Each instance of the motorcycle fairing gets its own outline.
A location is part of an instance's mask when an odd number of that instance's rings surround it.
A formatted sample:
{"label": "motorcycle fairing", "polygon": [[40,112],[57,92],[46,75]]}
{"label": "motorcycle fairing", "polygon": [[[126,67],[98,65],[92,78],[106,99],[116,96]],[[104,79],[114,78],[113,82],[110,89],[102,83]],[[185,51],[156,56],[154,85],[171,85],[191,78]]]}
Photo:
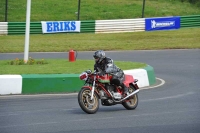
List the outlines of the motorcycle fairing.
{"label": "motorcycle fairing", "polygon": [[129,75],[125,74],[125,79],[123,83],[128,87],[129,87],[129,84],[134,82],[134,79],[132,75]]}

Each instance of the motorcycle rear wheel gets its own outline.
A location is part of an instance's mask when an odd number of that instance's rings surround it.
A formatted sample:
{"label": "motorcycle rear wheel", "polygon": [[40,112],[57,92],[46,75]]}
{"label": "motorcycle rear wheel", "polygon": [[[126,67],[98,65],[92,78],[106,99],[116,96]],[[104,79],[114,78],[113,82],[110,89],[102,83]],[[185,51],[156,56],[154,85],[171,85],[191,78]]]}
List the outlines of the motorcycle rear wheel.
{"label": "motorcycle rear wheel", "polygon": [[79,92],[78,97],[78,101],[79,105],[83,111],[89,114],[93,114],[96,113],[99,107],[99,100],[98,96],[94,91],[93,100],[90,100],[91,97],[90,93],[91,95],[91,90],[88,88],[82,88]]}
{"label": "motorcycle rear wheel", "polygon": [[[128,110],[133,110],[137,107],[138,103],[138,95],[136,94],[132,96],[122,103],[123,106]],[[129,93],[131,93],[137,89],[133,88],[135,87],[131,85],[129,88]]]}

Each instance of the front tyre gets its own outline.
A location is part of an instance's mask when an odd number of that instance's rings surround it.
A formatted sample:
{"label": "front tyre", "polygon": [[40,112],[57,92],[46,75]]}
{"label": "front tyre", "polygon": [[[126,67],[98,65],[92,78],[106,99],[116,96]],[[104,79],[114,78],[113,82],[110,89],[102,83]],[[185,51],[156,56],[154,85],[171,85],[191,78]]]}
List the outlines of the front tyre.
{"label": "front tyre", "polygon": [[90,100],[91,96],[91,90],[88,88],[83,88],[79,91],[78,98],[78,102],[80,106],[83,111],[89,114],[93,114],[96,113],[99,107],[99,100],[98,96],[94,91],[93,100]]}
{"label": "front tyre", "polygon": [[[132,96],[123,102],[122,104],[126,109],[131,110],[135,109],[137,107],[138,103],[138,95],[136,94]],[[133,88],[135,87],[131,85],[129,88],[129,93],[131,93],[137,89]]]}

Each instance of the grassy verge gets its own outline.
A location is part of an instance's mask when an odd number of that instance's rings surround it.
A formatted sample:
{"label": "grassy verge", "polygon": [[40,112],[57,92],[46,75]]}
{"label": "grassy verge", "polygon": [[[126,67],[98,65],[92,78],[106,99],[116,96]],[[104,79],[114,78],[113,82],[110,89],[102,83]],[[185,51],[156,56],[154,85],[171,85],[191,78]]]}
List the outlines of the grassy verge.
{"label": "grassy verge", "polygon": [[[200,28],[182,28],[184,29],[176,30],[163,31],[145,32],[119,33],[111,34],[90,34],[92,33],[84,34],[85,33],[79,34],[65,34],[31,35],[30,38],[30,43],[29,52],[64,52],[68,51],[72,49],[79,51],[87,51],[100,49],[107,50],[145,50],[168,49],[191,49],[200,48]],[[0,53],[17,52],[24,52],[24,35],[13,35],[11,36],[0,36]]]}
{"label": "grassy verge", "polygon": [[[9,60],[1,60],[0,63],[0,74],[64,74],[62,73],[69,74],[79,74],[84,71],[88,69],[89,69],[93,70],[94,62],[94,60],[78,60],[74,62],[69,62],[68,60],[62,59],[46,59],[48,60],[44,60],[49,64],[44,64],[24,65],[11,65],[7,62],[12,62]],[[146,64],[137,62],[130,62],[116,61],[115,64],[119,67],[124,70],[138,68],[142,68],[146,66]]]}
{"label": "grassy verge", "polygon": [[[80,17],[81,20],[92,20],[113,19],[138,18],[142,18],[142,12],[143,0],[81,0]],[[53,0],[33,0],[32,3],[31,17],[31,21],[48,21],[52,20],[56,21],[65,20],[77,20],[77,16],[75,12],[79,11],[78,10],[78,0],[61,0],[57,1]],[[200,13],[200,8],[197,7],[186,2],[183,3],[178,0],[146,0],[144,17],[149,17],[177,16],[192,15],[196,15]],[[15,21],[13,22],[25,21],[26,11],[26,0],[13,0],[8,2],[8,22]],[[4,16],[4,11],[5,10],[1,9],[0,15]],[[5,4],[3,0],[1,0],[2,5]]]}

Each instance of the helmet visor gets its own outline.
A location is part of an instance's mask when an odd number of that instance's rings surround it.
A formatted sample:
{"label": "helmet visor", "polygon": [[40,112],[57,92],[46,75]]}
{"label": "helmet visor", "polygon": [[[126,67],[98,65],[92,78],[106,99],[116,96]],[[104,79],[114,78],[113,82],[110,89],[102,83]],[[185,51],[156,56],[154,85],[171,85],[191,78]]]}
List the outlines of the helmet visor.
{"label": "helmet visor", "polygon": [[100,58],[96,56],[92,56],[95,58],[93,59],[98,59]]}

